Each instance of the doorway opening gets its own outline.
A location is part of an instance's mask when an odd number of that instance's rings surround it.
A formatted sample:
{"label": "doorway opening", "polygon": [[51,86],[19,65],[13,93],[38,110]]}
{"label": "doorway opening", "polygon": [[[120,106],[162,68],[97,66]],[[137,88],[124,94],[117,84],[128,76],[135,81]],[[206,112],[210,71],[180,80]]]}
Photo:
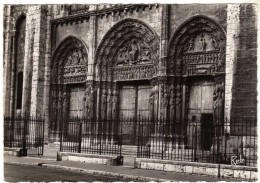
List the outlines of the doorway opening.
{"label": "doorway opening", "polygon": [[124,120],[119,122],[122,123],[122,144],[125,145],[137,145],[137,122],[138,116],[149,116],[149,96],[151,91],[151,87],[148,82],[131,82],[133,83],[124,84],[120,84],[119,89],[120,87],[120,91],[119,114],[122,115]]}
{"label": "doorway opening", "polygon": [[213,99],[213,95],[215,86],[215,82],[210,78],[201,78],[197,80],[193,79],[189,86],[190,88],[190,92],[188,116],[189,121],[188,126],[188,130],[187,134],[188,138],[188,146],[204,150],[210,150],[213,140],[212,141],[213,135],[213,116],[214,110],[213,103],[214,105]]}

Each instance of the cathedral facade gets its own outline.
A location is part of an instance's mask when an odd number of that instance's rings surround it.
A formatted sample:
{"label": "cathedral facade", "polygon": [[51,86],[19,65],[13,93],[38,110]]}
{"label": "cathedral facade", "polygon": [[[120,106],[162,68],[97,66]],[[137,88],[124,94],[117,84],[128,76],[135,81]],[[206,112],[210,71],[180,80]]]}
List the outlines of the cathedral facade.
{"label": "cathedral facade", "polygon": [[[197,121],[204,125],[203,120],[207,119],[209,123],[216,124],[233,116],[257,116],[257,30],[256,5],[252,4],[140,4],[103,5],[4,5],[4,77],[4,114],[7,116],[27,114],[34,115],[43,115],[45,119],[45,135],[46,143],[58,141],[61,117],[87,117],[101,119],[110,119],[122,115],[130,117],[147,116],[154,118],[163,117],[177,124],[187,123],[187,121]],[[128,137],[135,137],[135,131],[128,130]]]}

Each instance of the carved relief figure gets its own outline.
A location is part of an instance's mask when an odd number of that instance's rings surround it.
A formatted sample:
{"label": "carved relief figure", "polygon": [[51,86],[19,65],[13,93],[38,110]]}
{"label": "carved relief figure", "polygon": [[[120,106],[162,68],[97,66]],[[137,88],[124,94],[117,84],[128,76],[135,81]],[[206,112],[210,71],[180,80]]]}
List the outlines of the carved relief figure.
{"label": "carved relief figure", "polygon": [[219,49],[219,45],[218,43],[213,36],[206,33],[201,33],[201,34],[195,37],[196,38],[191,38],[185,46],[184,48],[184,52],[192,53],[193,52],[199,52],[210,51],[217,50]]}
{"label": "carved relief figure", "polygon": [[151,60],[151,49],[149,45],[145,42],[141,42],[143,43],[140,43],[140,46],[141,50],[142,50],[140,54],[141,56],[140,55],[141,59],[140,57],[141,62],[148,62],[146,61],[150,62]]}
{"label": "carved relief figure", "polygon": [[93,106],[94,96],[94,92],[92,86],[90,86],[86,88],[85,95],[85,99],[86,115],[89,117],[93,117]]}
{"label": "carved relief figure", "polygon": [[112,114],[113,118],[115,118],[117,114],[117,103],[118,99],[116,94],[115,91],[112,99]]}
{"label": "carved relief figure", "polygon": [[127,60],[127,50],[128,49],[124,48],[119,52],[117,60],[116,65],[123,65],[127,63],[128,63]]}
{"label": "carved relief figure", "polygon": [[132,64],[133,64],[137,63],[139,58],[140,52],[140,47],[136,40],[131,41],[133,42],[128,46],[128,57],[130,66]]}
{"label": "carved relief figure", "polygon": [[68,117],[67,114],[68,116],[69,106],[69,94],[65,91],[64,90],[62,97],[61,95],[61,100],[62,102],[60,103],[63,103],[61,111],[62,111],[63,115],[63,117]]}
{"label": "carved relief figure", "polygon": [[218,85],[217,85],[215,90],[213,94],[214,108],[218,108],[222,102],[223,98],[224,86],[223,88],[222,84]]}
{"label": "carved relief figure", "polygon": [[192,40],[191,38],[186,46],[185,45],[184,52],[193,52],[194,48],[194,40],[195,40],[193,37]]}
{"label": "carved relief figure", "polygon": [[101,115],[102,119],[105,119],[106,118],[107,108],[106,109],[107,105],[107,97],[104,93],[101,98],[102,107],[101,110]]}
{"label": "carved relief figure", "polygon": [[214,111],[214,118],[216,123],[219,123],[223,116],[223,108],[222,110],[224,103],[224,84],[223,82],[221,83],[216,85],[216,88],[213,94],[213,98],[214,104],[213,103]]}
{"label": "carved relief figure", "polygon": [[112,115],[112,101],[113,103],[112,98],[111,91],[109,90],[107,98],[107,117],[110,118],[112,117],[111,113]]}
{"label": "carved relief figure", "polygon": [[205,37],[204,39],[204,34],[202,33],[203,34],[199,34],[201,35],[197,37],[196,44],[194,51],[197,52],[201,52],[206,50],[207,43],[206,42]]}

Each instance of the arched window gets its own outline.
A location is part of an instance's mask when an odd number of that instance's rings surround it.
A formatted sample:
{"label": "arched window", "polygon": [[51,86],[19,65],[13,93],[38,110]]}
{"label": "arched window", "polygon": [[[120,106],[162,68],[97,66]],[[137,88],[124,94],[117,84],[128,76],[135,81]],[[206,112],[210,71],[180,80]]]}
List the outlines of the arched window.
{"label": "arched window", "polygon": [[15,85],[14,94],[15,101],[14,106],[13,108],[16,110],[21,110],[22,108],[23,85],[23,72],[24,68],[25,42],[26,22],[26,17],[23,15],[21,15],[18,19],[16,23],[15,46],[14,44],[15,53],[15,57],[14,55],[15,60],[14,71],[15,75],[14,76],[14,81]]}

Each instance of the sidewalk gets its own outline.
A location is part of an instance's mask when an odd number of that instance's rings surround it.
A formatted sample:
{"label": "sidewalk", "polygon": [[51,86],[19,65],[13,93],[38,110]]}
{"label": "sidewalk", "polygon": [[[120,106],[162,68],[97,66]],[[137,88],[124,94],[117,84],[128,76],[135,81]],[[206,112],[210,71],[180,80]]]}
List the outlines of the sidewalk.
{"label": "sidewalk", "polygon": [[109,176],[118,177],[140,181],[176,181],[174,182],[185,181],[191,182],[202,181],[212,182],[221,181],[240,181],[236,179],[220,179],[212,177],[199,175],[193,175],[181,173],[170,172],[166,172],[151,170],[134,169],[133,167],[127,166],[114,166],[94,164],[85,163],[69,161],[57,161],[53,158],[49,158],[41,157],[42,158],[34,157],[26,157],[4,156],[4,163],[11,164],[16,164],[32,166],[41,166],[49,168],[53,168],[71,172],[85,173],[88,174],[104,175]]}

